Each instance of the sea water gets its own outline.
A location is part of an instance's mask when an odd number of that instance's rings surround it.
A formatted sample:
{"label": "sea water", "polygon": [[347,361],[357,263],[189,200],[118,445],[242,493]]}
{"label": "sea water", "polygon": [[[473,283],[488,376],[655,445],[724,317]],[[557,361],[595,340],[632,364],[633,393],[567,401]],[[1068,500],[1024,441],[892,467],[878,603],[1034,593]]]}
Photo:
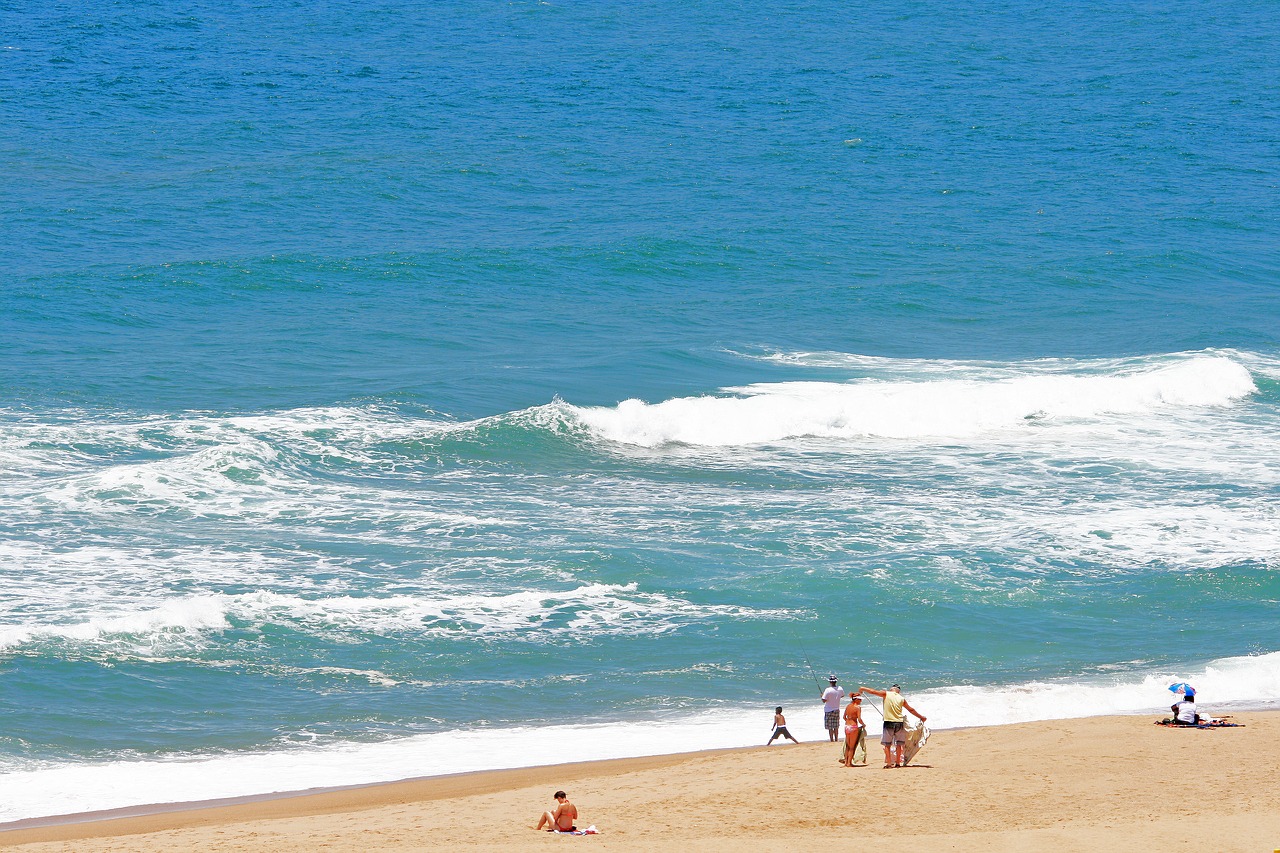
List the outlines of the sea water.
{"label": "sea water", "polygon": [[1277,24],[1266,8],[1242,4],[786,4],[486,2],[7,4],[0,22],[0,820],[571,760],[764,743],[778,703],[801,739],[822,738],[818,692],[832,672],[847,686],[899,684],[937,728],[1166,709],[1171,681],[1192,681],[1207,709],[1280,701],[1280,276]]}

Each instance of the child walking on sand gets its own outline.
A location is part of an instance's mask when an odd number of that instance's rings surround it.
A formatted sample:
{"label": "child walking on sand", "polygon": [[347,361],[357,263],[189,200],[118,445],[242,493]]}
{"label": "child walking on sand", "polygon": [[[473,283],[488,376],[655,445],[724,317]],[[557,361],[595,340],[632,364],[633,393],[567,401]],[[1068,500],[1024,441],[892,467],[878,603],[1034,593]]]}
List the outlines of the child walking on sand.
{"label": "child walking on sand", "polygon": [[775,710],[775,714],[773,723],[774,729],[772,736],[767,742],[766,746],[771,745],[773,741],[780,736],[784,736],[794,743],[800,743],[789,732],[787,728],[782,706],[777,706]]}

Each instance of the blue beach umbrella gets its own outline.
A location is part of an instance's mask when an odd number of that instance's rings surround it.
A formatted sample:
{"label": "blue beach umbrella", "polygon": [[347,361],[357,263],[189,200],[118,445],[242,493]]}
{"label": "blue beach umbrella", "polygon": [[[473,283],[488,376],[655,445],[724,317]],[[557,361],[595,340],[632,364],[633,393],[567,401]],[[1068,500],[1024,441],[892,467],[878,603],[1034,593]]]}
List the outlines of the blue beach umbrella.
{"label": "blue beach umbrella", "polygon": [[1180,682],[1169,685],[1169,691],[1175,693],[1181,693],[1190,696],[1195,696],[1195,690],[1193,686],[1187,683]]}

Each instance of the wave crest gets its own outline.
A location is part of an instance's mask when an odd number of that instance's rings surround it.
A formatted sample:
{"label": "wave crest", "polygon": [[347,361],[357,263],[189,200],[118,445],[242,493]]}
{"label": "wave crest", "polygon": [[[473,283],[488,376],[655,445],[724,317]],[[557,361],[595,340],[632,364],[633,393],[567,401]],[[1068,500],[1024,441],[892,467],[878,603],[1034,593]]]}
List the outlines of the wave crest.
{"label": "wave crest", "polygon": [[1250,373],[1244,366],[1224,356],[1198,356],[1175,364],[1102,374],[1036,373],[1010,377],[909,380],[855,380],[848,382],[788,382],[724,389],[727,395],[672,399],[655,404],[629,399],[612,408],[576,408],[576,414],[599,439],[648,447],[674,443],[707,446],[746,446],[809,437],[840,439],[875,438],[915,439],[972,437],[986,433],[1032,429],[1056,422],[1080,422],[1110,417],[1229,405],[1257,390]]}

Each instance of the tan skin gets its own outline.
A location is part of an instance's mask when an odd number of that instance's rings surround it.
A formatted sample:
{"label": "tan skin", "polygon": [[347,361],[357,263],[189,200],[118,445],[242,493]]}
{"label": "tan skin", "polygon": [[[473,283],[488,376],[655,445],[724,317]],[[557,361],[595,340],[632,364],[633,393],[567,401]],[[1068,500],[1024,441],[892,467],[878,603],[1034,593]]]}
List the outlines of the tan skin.
{"label": "tan skin", "polygon": [[[900,742],[893,745],[883,745],[885,756],[885,768],[905,767],[904,751],[905,745]],[[887,691],[876,690],[865,686],[860,686],[858,692],[877,696],[883,699],[886,695]],[[904,699],[903,708],[915,716],[923,723],[927,719],[918,712],[908,703]],[[901,692],[892,688],[895,693]]]}
{"label": "tan skin", "polygon": [[773,740],[777,738],[779,734],[778,730],[782,728],[781,734],[789,739],[794,743],[799,743],[786,729],[786,721],[784,715],[776,711],[774,721],[774,734],[765,745],[771,745]]}
{"label": "tan skin", "polygon": [[535,829],[540,831],[545,827],[562,831],[571,831],[578,816],[577,808],[566,797],[556,797],[558,804],[556,808],[543,813]]}
{"label": "tan skin", "polygon": [[851,726],[858,727],[852,732],[846,731],[845,738],[846,744],[844,756],[844,766],[853,767],[852,760],[856,743],[863,724],[861,717],[861,696],[855,696],[845,710],[843,716],[846,727]]}

